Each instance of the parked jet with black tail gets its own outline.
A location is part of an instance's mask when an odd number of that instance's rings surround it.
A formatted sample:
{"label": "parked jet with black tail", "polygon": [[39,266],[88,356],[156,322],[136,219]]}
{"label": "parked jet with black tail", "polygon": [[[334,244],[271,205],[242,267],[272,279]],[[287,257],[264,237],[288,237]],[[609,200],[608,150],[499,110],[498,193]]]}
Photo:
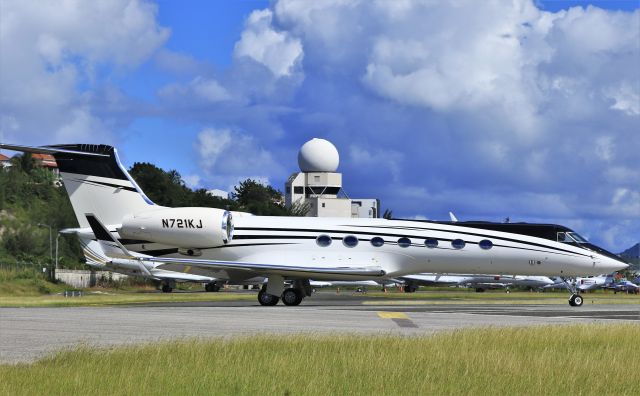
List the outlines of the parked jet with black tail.
{"label": "parked jet with black tail", "polygon": [[[234,217],[229,211],[211,208],[169,208],[156,205],[144,194],[119,161],[116,149],[105,145],[60,145],[33,147],[0,144],[0,148],[25,152],[50,154],[54,156],[80,226],[77,232],[80,237],[92,236],[84,246],[87,260],[98,260],[113,265],[147,271],[167,271],[240,283],[256,277],[267,277],[268,281],[257,296],[261,305],[276,305],[281,298],[285,305],[298,305],[312,291],[308,280],[384,280],[417,273],[448,273],[576,276],[606,273],[626,268],[627,264],[618,257],[588,242],[568,228],[556,225],[471,222],[446,222],[373,219],[245,216]],[[582,305],[582,299],[572,285],[566,284],[572,293],[570,305]]]}

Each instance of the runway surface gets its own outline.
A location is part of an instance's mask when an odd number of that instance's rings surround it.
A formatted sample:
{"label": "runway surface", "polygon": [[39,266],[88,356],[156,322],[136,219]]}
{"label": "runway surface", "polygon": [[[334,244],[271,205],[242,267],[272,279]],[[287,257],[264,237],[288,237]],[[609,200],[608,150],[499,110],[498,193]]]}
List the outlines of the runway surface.
{"label": "runway surface", "polygon": [[179,303],[154,303],[131,306],[77,307],[69,308],[0,308],[0,363],[29,362],[44,356],[50,352],[79,345],[102,346],[130,344],[190,337],[225,337],[262,334],[326,334],[330,333],[359,334],[424,335],[438,331],[474,327],[501,326],[523,326],[553,324],[630,322],[640,324],[640,305],[585,305],[577,308],[561,305],[548,305],[444,304],[432,305],[423,301],[374,299],[326,294],[310,298],[297,307],[278,306],[262,307],[251,301]]}

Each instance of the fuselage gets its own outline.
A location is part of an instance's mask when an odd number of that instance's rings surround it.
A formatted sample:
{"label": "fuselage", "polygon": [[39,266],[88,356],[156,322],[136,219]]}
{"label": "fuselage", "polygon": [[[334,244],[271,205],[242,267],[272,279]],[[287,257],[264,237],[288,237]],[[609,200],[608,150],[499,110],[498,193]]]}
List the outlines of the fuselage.
{"label": "fuselage", "polygon": [[[285,265],[319,267],[380,267],[387,278],[426,272],[441,273],[582,276],[606,273],[627,267],[624,262],[584,247],[533,236],[447,223],[376,219],[247,216],[235,218],[234,237],[224,245],[198,248],[199,259],[251,262],[275,262]],[[163,257],[184,257],[184,247],[143,245],[131,246],[142,253],[149,251],[161,251]],[[208,276],[225,279],[232,279],[249,275],[229,272],[225,270],[212,270],[207,272]],[[360,277],[351,275],[317,274],[315,280],[353,280]]]}

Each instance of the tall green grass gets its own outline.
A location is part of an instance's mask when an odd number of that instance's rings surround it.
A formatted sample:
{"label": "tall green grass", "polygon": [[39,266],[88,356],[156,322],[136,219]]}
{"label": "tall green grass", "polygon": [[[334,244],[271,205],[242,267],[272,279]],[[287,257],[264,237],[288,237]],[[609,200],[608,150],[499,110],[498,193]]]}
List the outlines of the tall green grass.
{"label": "tall green grass", "polygon": [[40,267],[26,267],[24,268],[0,269],[0,298],[3,296],[36,296],[48,294],[59,293],[65,289],[64,284],[58,284],[48,281],[43,274],[39,271]]}
{"label": "tall green grass", "polygon": [[84,349],[62,352],[34,364],[0,365],[0,393],[10,395],[52,394],[143,395],[171,394],[208,395],[456,395],[460,394],[523,395],[567,395],[636,394],[640,363],[633,348],[640,338],[640,325],[612,325],[550,326],[530,328],[507,328],[464,330],[422,337],[309,336],[255,337],[208,341],[196,340],[109,349]]}

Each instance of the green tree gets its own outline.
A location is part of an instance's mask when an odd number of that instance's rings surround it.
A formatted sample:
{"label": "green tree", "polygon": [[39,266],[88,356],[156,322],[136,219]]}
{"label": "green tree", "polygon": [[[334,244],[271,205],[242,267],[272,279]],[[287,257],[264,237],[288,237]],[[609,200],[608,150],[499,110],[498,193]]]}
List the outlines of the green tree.
{"label": "green tree", "polygon": [[35,167],[35,161],[30,153],[25,153],[16,155],[11,158],[12,170],[19,170],[27,174],[31,173]]}
{"label": "green tree", "polygon": [[[78,226],[76,219],[66,192],[64,188],[57,187],[53,184],[54,176],[50,170],[40,167],[30,167],[35,164],[29,155],[24,156],[16,156],[12,159],[13,165],[9,169],[0,170],[0,195],[2,202],[2,211],[0,215],[0,228],[4,229],[0,242],[0,257],[6,260],[28,260],[45,262],[49,261],[49,238],[48,229],[34,227],[38,223],[50,224],[53,231],[65,228],[73,228]],[[76,238],[66,238],[60,237],[59,254],[65,257],[67,262],[75,264],[83,259],[82,252]]]}
{"label": "green tree", "polygon": [[279,216],[285,216],[290,214],[284,205],[284,198],[281,192],[272,187],[251,179],[248,179],[239,183],[234,189],[233,197],[240,206],[240,210],[246,211],[256,215]]}
{"label": "green tree", "polygon": [[307,215],[311,209],[311,205],[307,202],[303,203],[299,202],[294,202],[291,206],[287,208],[287,212],[286,215],[290,216],[303,217]]}
{"label": "green tree", "polygon": [[234,210],[238,205],[232,200],[212,196],[207,193],[205,189],[198,189],[194,191],[187,187],[180,174],[175,170],[166,171],[150,163],[134,163],[133,167],[130,169],[130,173],[147,196],[154,202],[159,205],[171,207],[210,207]]}

